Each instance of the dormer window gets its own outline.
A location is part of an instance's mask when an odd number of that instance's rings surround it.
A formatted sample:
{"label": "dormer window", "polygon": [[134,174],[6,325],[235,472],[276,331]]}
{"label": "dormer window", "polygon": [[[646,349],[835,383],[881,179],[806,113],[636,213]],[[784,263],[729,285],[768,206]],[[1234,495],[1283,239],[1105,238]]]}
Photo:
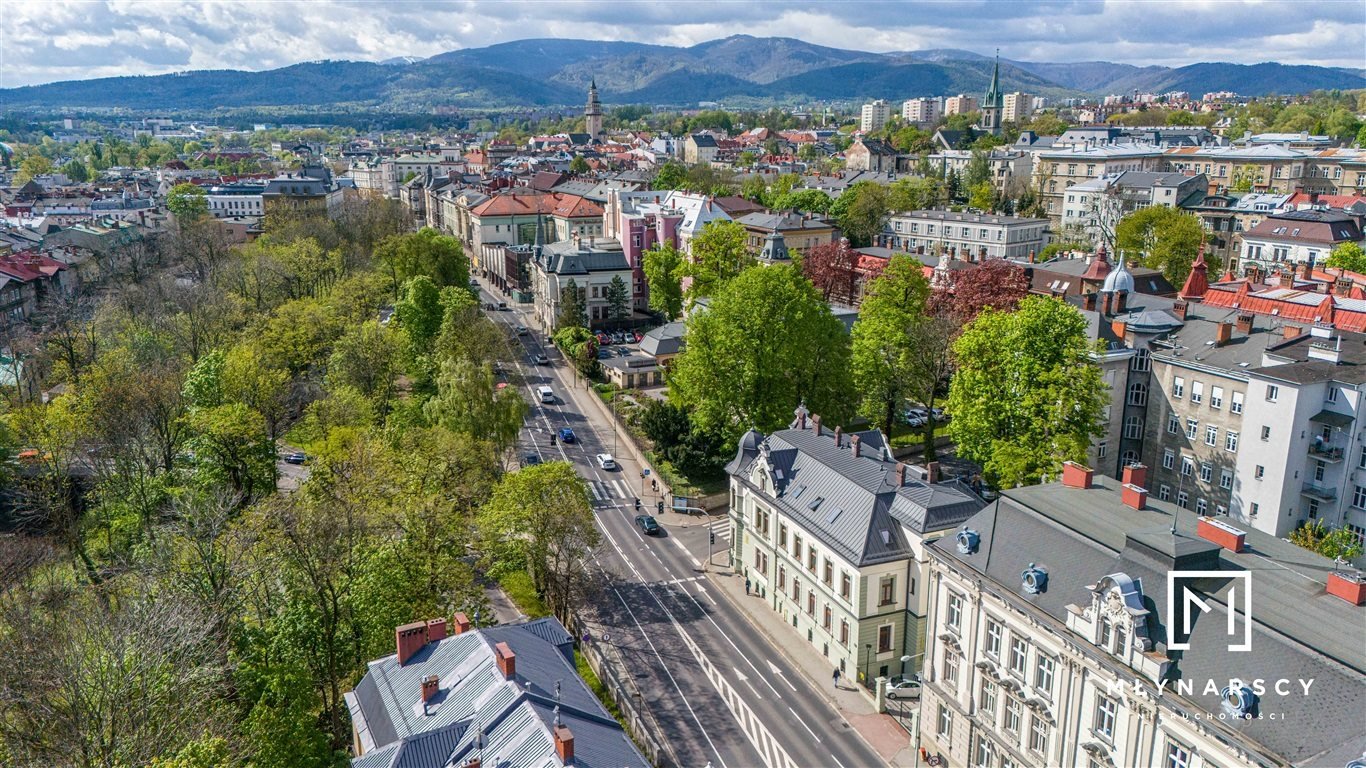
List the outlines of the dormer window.
{"label": "dormer window", "polygon": [[769,490],[769,480],[768,473],[761,469],[758,474],[758,484],[760,492],[767,493]]}

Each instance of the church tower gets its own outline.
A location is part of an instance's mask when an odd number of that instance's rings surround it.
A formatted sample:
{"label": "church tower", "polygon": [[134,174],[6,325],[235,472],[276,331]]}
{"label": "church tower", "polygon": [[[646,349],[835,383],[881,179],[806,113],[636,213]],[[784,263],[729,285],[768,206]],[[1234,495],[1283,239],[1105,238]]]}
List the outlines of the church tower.
{"label": "church tower", "polygon": [[1002,126],[1003,100],[999,80],[999,50],[998,48],[991,82],[981,102],[981,116],[978,128],[994,135],[1000,135]]}
{"label": "church tower", "polygon": [[590,86],[587,105],[584,113],[586,126],[584,131],[592,138],[600,138],[603,134],[603,115],[594,78],[590,83]]}

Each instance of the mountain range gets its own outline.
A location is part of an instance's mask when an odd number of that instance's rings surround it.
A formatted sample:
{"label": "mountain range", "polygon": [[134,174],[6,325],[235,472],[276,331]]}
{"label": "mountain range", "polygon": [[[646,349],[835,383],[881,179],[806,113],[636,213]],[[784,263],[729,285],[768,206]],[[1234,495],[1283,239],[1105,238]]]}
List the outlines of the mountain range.
{"label": "mountain range", "polygon": [[[589,81],[596,81],[605,104],[693,105],[701,100],[748,106],[816,100],[904,99],[908,97],[981,93],[990,80],[993,59],[973,52],[953,49],[874,53],[819,46],[791,38],[760,38],[738,35],[685,47],[624,42],[559,39],[531,39],[447,52],[425,59],[401,56],[379,62],[317,61],[257,72],[218,70],[62,82],[0,90],[0,107],[121,108],[144,110],[203,110],[292,106],[425,111],[436,105],[481,108],[582,104]],[[1176,68],[1097,62],[1048,63],[1001,60],[1002,88],[1053,97],[1133,92],[1231,91],[1248,96],[1366,87],[1366,71],[1276,64],[1201,63]]]}

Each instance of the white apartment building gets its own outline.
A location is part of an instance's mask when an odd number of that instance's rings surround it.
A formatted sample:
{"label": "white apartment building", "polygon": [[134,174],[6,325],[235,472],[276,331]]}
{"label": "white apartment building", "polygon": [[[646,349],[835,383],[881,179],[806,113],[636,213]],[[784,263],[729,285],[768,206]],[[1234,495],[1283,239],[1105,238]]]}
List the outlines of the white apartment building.
{"label": "white apartment building", "polygon": [[1112,237],[1119,220],[1134,211],[1153,206],[1178,207],[1192,196],[1203,197],[1208,182],[1203,175],[1190,176],[1178,173],[1124,171],[1116,174],[1106,174],[1067,188],[1062,219],[1063,227],[1085,231],[1091,238],[1093,245],[1098,245]]}
{"label": "white apartment building", "polygon": [[880,130],[885,126],[891,116],[891,107],[887,101],[879,99],[862,106],[860,121],[860,130],[867,132],[872,132]]}
{"label": "white apartment building", "polygon": [[902,105],[902,117],[906,122],[916,124],[932,124],[936,122],[944,115],[943,97],[921,97],[907,100]]}
{"label": "white apartment building", "polygon": [[845,434],[821,425],[820,418],[799,407],[791,427],[768,435],[751,430],[742,437],[735,459],[726,466],[730,479],[731,558],[734,566],[775,613],[776,631],[811,645],[847,676],[872,689],[878,679],[904,672],[901,657],[918,655],[924,643],[925,589],[925,544],[951,530],[982,507],[982,501],[960,481],[937,482],[938,464],[922,469],[895,462],[880,430]]}
{"label": "white apartment building", "polygon": [[949,116],[977,111],[979,107],[979,102],[976,97],[961,94],[944,99],[944,115]]}
{"label": "white apartment building", "polygon": [[1365,243],[1358,218],[1346,213],[1312,209],[1274,213],[1241,234],[1242,243],[1240,267],[1256,266],[1267,272],[1285,265],[1322,264],[1336,246],[1345,243]]}
{"label": "white apartment building", "polygon": [[264,212],[262,195],[265,190],[265,184],[226,184],[211,186],[206,193],[206,200],[210,214],[216,218],[228,218],[240,216],[263,216]]}
{"label": "white apartment building", "polygon": [[[1147,496],[1143,466],[1129,467],[1122,483],[1068,463],[1059,482],[1004,491],[1001,498],[965,522],[956,534],[928,544],[931,601],[920,711],[920,746],[949,765],[979,768],[1154,766],[1165,768],[1255,768],[1287,765],[1350,766],[1366,751],[1366,732],[1352,715],[1366,707],[1366,651],[1357,632],[1331,629],[1362,625],[1366,587],[1355,575],[1335,571],[1332,561],[1270,535],[1191,515]],[[1197,621],[1182,620],[1192,599],[1211,614]],[[1195,575],[1227,570],[1226,579]]]}
{"label": "white apartment building", "polygon": [[1028,259],[1030,255],[1040,253],[1048,243],[1047,220],[1030,218],[956,212],[938,209],[892,213],[884,230],[888,247],[920,253],[931,253],[941,246],[945,253],[952,252],[960,258],[978,260],[989,258]]}
{"label": "white apartment building", "polygon": [[1021,123],[1027,121],[1035,110],[1034,105],[1035,97],[1030,94],[1019,92],[1014,92],[1003,95],[1003,102],[1002,121]]}

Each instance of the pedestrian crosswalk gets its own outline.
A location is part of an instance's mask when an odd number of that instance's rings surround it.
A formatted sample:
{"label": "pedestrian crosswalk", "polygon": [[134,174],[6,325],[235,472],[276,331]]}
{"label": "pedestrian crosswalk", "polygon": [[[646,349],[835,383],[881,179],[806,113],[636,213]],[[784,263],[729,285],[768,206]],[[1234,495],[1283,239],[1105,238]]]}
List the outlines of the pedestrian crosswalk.
{"label": "pedestrian crosswalk", "polygon": [[727,516],[709,523],[709,527],[713,536],[719,540],[730,541],[732,534],[731,522]]}
{"label": "pedestrian crosswalk", "polygon": [[588,480],[587,485],[595,501],[600,502],[609,502],[615,499],[630,499],[635,497],[626,480]]}

